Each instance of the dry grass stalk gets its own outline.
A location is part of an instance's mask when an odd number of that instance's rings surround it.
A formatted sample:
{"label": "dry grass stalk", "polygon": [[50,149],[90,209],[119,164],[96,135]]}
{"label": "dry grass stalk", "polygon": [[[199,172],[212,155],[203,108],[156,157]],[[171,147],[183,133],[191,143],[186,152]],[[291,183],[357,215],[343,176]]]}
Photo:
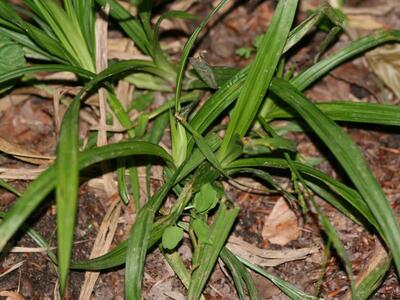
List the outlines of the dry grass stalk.
{"label": "dry grass stalk", "polygon": [[[117,199],[113,201],[103,220],[98,233],[91,253],[90,258],[94,258],[102,255],[106,253],[109,249],[113,240],[118,225],[119,217],[121,210],[121,206],[120,201]],[[85,280],[80,293],[79,299],[81,300],[90,299],[92,292],[100,272],[85,272]]]}
{"label": "dry grass stalk", "polygon": [[48,253],[46,252],[50,250],[54,250],[57,248],[55,247],[48,248],[28,247],[14,247],[8,252],[13,253]]}
{"label": "dry grass stalk", "polygon": [[[108,20],[100,16],[97,16],[95,27],[96,31],[96,68],[97,72],[101,72],[103,70],[107,68],[107,63],[108,59],[107,55],[108,25]],[[99,146],[103,146],[107,144],[106,118],[107,112],[107,104],[106,100],[107,96],[107,91],[102,87],[99,91],[99,102],[100,116],[98,137],[97,144]],[[113,183],[112,174],[108,173],[103,175],[104,181],[104,187],[108,196],[110,197],[116,193],[116,188]],[[106,17],[109,11],[109,6],[107,5],[103,10]],[[106,165],[103,164],[105,170],[108,169]]]}
{"label": "dry grass stalk", "polygon": [[32,180],[36,178],[43,172],[48,168],[46,167],[39,167],[34,169],[20,168],[0,168],[0,178],[2,179],[15,180]]}
{"label": "dry grass stalk", "polygon": [[0,278],[8,274],[21,267],[24,262],[25,261],[22,261],[14,265],[9,268],[4,272],[1,275],[0,273]]}
{"label": "dry grass stalk", "polygon": [[60,104],[60,100],[62,95],[62,91],[60,89],[56,89],[53,95],[53,99],[54,115],[54,119],[56,130],[57,135],[59,134],[61,127],[61,123]]}

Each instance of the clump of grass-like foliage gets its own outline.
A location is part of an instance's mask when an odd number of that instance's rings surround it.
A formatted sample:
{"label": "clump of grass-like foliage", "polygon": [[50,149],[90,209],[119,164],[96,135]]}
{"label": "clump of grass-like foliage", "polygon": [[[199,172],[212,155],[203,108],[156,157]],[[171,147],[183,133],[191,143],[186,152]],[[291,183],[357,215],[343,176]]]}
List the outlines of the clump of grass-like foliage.
{"label": "clump of grass-like foliage", "polygon": [[[353,42],[294,76],[284,72],[287,53],[322,20],[329,19],[332,32],[338,34],[344,17],[327,5],[323,5],[298,26],[294,27],[293,23],[298,4],[298,0],[279,0],[271,24],[258,44],[255,59],[244,69],[214,67],[199,59],[191,63],[195,71],[186,77],[189,56],[201,31],[216,12],[229,1],[224,0],[205,18],[186,43],[177,66],[161,49],[158,37],[160,23],[166,18],[193,18],[189,13],[174,11],[166,12],[155,25],[151,21],[154,1],[132,0],[139,13],[134,17],[116,0],[64,0],[62,4],[51,0],[23,0],[24,8],[0,0],[0,43],[14,50],[4,51],[6,59],[15,63],[0,70],[0,85],[3,92],[10,91],[20,78],[33,73],[66,71],[75,73],[82,88],[69,105],[64,117],[58,143],[56,162],[38,177],[3,215],[0,227],[0,249],[4,249],[11,237],[20,229],[28,229],[24,223],[54,188],[56,192],[58,252],[54,253],[49,250],[48,255],[58,265],[61,294],[65,291],[69,269],[101,270],[125,265],[125,281],[126,299],[140,299],[145,257],[149,249],[160,245],[168,262],[187,289],[189,299],[199,299],[218,258],[222,259],[233,278],[240,299],[260,299],[247,268],[253,269],[268,278],[292,299],[314,299],[287,282],[273,276],[232,253],[224,246],[240,209],[226,195],[221,182],[234,179],[240,173],[259,178],[274,192],[291,200],[299,199],[298,204],[306,211],[309,206],[317,211],[323,231],[343,262],[350,280],[353,299],[368,298],[383,279],[391,264],[386,263],[361,282],[362,290],[355,283],[348,257],[335,229],[313,199],[312,194],[319,195],[344,214],[361,223],[369,225],[385,244],[399,273],[400,269],[400,227],[382,189],[372,174],[359,149],[337,122],[341,121],[396,126],[400,126],[400,108],[390,105],[344,102],[312,103],[303,93],[308,87],[337,66],[381,44],[400,42],[400,31],[380,31]],[[126,205],[134,202],[137,215],[128,239],[105,255],[88,261],[70,262],[78,197],[80,171],[97,163],[118,159],[117,170],[120,196]],[[80,109],[89,95],[101,89],[105,88],[109,106],[120,123],[126,130],[126,140],[101,147],[79,148],[78,121]],[[352,185],[346,185],[302,161],[297,154],[293,142],[280,135],[273,122],[278,119],[302,120],[329,150],[351,181]],[[113,61],[104,71],[96,73],[96,51],[95,25],[96,13],[107,4],[111,21],[118,24],[120,28],[150,60]],[[115,78],[128,80],[142,90],[161,90],[170,99],[153,111],[144,110],[133,121],[116,95]],[[135,156],[157,157],[156,162],[163,160],[163,184],[141,208],[139,202],[140,190]],[[186,267],[176,249],[185,232],[189,233],[194,250],[190,270]],[[270,174],[275,169],[287,170],[295,191],[283,189]],[[170,193],[178,198],[168,214],[161,216],[157,213]],[[170,130],[172,145],[168,152],[157,144],[168,126]],[[230,114],[229,122],[221,138],[215,132],[222,115]],[[27,231],[41,247],[47,247],[46,241],[31,230]],[[208,90],[210,95],[202,105],[197,104],[200,90]],[[182,219],[183,211],[189,218]],[[126,174],[131,184],[126,184]],[[3,182],[3,186],[13,189]]]}

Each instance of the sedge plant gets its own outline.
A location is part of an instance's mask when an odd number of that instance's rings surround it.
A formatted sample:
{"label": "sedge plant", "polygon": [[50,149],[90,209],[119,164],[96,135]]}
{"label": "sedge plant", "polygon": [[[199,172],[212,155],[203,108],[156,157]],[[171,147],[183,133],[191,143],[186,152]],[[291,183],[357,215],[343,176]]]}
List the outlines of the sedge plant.
{"label": "sedge plant", "polygon": [[[257,177],[274,194],[278,194],[301,207],[305,214],[313,207],[330,244],[342,261],[349,279],[353,299],[367,299],[383,280],[391,264],[400,272],[400,228],[388,201],[365,161],[360,150],[340,126],[341,121],[391,126],[400,126],[400,108],[392,105],[338,101],[327,103],[313,103],[302,92],[340,64],[382,44],[400,42],[400,32],[395,30],[377,32],[350,43],[342,49],[330,54],[298,74],[285,74],[285,63],[292,49],[316,26],[325,19],[331,24],[327,44],[338,34],[344,21],[343,15],[326,4],[321,6],[299,25],[293,25],[298,5],[298,0],[279,0],[272,20],[258,44],[255,58],[247,67],[240,69],[209,65],[203,60],[188,60],[197,40],[210,19],[229,1],[222,0],[200,24],[187,41],[177,64],[163,51],[159,41],[159,26],[165,18],[195,18],[186,12],[174,11],[165,12],[154,24],[152,16],[155,1],[131,0],[138,14],[133,15],[116,0],[65,0],[60,2],[49,0],[23,0],[23,7],[0,0],[0,49],[15,65],[0,66],[0,89],[7,94],[20,80],[39,72],[69,71],[75,74],[81,89],[68,104],[59,137],[55,163],[34,180],[22,194],[18,194],[8,183],[1,181],[1,186],[17,194],[18,198],[8,211],[0,213],[0,249],[5,251],[6,245],[18,230],[23,230],[41,247],[48,247],[46,240],[27,225],[29,218],[44,201],[51,191],[56,190],[58,252],[48,251],[48,255],[58,268],[61,294],[65,292],[69,270],[103,270],[125,266],[125,299],[141,299],[145,259],[149,250],[158,247],[186,289],[190,300],[200,299],[218,259],[222,260],[231,275],[240,299],[261,299],[248,269],[266,277],[292,299],[316,299],[291,284],[270,274],[263,269],[233,254],[225,246],[240,209],[221,183],[235,180],[239,176]],[[125,205],[135,205],[136,218],[128,239],[103,256],[84,261],[70,262],[78,198],[80,171],[103,161],[115,161],[120,196]],[[386,245],[390,256],[361,282],[356,283],[349,258],[336,230],[314,199],[314,194],[319,196],[355,222],[368,226]],[[94,94],[101,88],[106,88],[108,104],[116,119],[125,129],[125,140],[98,148],[90,143],[80,148],[79,131],[79,112],[90,94]],[[112,61],[105,70],[96,73],[95,17],[107,5],[110,19],[149,59]],[[335,167],[343,169],[352,183],[344,184],[301,159],[296,150],[296,142],[287,138],[274,121],[283,119],[295,124],[301,123],[333,154]],[[116,79],[128,81],[140,91],[128,108],[123,106],[115,91]],[[139,157],[147,157],[146,174],[147,203],[140,205],[141,189],[138,178]],[[151,164],[162,165],[164,184],[151,195],[150,188]],[[177,250],[186,232],[193,249],[190,269],[184,263]],[[284,189],[271,174],[280,169],[293,182],[293,189]],[[162,105],[149,111],[153,91],[162,92],[166,100]],[[165,132],[170,132],[171,148],[167,150],[158,145]],[[169,196],[177,198],[168,213],[161,213],[160,209]],[[208,91],[206,101],[199,102],[200,91]],[[221,125],[221,117],[229,115],[227,127]],[[133,120],[129,113],[133,108],[140,112]]]}

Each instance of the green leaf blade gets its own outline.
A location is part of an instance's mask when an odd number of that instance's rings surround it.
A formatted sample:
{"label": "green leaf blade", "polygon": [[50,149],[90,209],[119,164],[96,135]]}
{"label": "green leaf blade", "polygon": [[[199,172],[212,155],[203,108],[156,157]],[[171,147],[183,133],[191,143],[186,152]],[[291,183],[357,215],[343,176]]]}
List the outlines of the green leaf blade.
{"label": "green leaf blade", "polygon": [[[396,126],[400,126],[400,107],[396,105],[383,104],[347,101],[334,101],[330,102],[315,103],[318,108],[331,119],[337,121],[360,123],[365,123],[381,125]],[[297,117],[291,113],[280,108],[278,108],[268,114],[268,119],[289,118]]]}
{"label": "green leaf blade", "polygon": [[295,88],[289,83],[280,79],[274,79],[270,90],[277,95],[284,101],[293,107],[302,117],[321,139],[334,155],[349,176],[373,214],[385,241],[392,252],[397,270],[400,271],[400,227],[393,212],[388,201],[379,184],[371,172],[360,151],[353,141],[343,132],[341,128],[325,115],[313,104],[307,99]]}
{"label": "green leaf blade", "polygon": [[229,162],[235,158],[226,157],[230,151],[229,149],[232,145],[234,138],[237,134],[241,138],[245,135],[251,124],[252,124],[264,97],[269,87],[271,81],[282,55],[294,18],[298,1],[291,1],[283,0],[279,2],[272,20],[254,61],[251,65],[246,79],[240,93],[229,124],[218,156],[220,160]]}
{"label": "green leaf blade", "polygon": [[57,224],[58,256],[58,267],[60,279],[60,285],[61,295],[65,290],[69,268],[72,249],[73,237],[78,198],[79,177],[78,156],[78,120],[80,105],[80,98],[74,100],[65,114],[61,131],[57,154],[56,167],[57,173],[56,196]]}
{"label": "green leaf blade", "polygon": [[197,300],[199,297],[211,273],[219,254],[222,249],[236,218],[239,211],[239,208],[228,209],[225,204],[221,204],[211,228],[209,236],[210,243],[202,244],[202,248],[199,259],[199,265],[197,269],[193,271],[188,293],[188,299],[193,300]]}
{"label": "green leaf blade", "polygon": [[[51,166],[34,181],[30,185],[21,196],[14,204],[6,214],[4,220],[0,225],[0,250],[2,250],[7,242],[22,224],[44,199],[56,185],[56,166]],[[167,161],[173,168],[172,159],[168,153],[162,147],[147,142],[135,141],[127,141],[119,143],[92,149],[80,153],[78,158],[79,168],[81,170],[89,166],[106,160],[134,155],[140,155],[157,156]]]}

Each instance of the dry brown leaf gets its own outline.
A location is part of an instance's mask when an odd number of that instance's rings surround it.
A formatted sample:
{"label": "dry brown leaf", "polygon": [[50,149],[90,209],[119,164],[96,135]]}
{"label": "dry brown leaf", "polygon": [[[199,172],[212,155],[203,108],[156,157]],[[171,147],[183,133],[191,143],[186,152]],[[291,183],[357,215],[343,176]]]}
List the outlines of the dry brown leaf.
{"label": "dry brown leaf", "polygon": [[228,242],[227,247],[230,250],[235,254],[246,259],[254,264],[265,267],[272,267],[291,261],[299,260],[304,259],[309,255],[316,253],[319,251],[318,247],[309,248],[293,249],[271,250],[262,249],[250,244],[239,238],[233,236],[230,237]]}
{"label": "dry brown leaf", "polygon": [[0,99],[0,112],[5,111],[16,105],[25,101],[29,99],[31,97],[28,95],[14,95],[10,94],[12,95],[8,95]]}
{"label": "dry brown leaf", "polygon": [[185,300],[185,299],[184,295],[179,292],[175,291],[167,291],[169,292],[164,292],[165,295],[172,299],[177,300]]}
{"label": "dry brown leaf", "polygon": [[23,161],[31,163],[37,165],[47,164],[51,163],[54,159],[54,157],[46,156],[44,156],[37,152],[32,150],[27,150],[20,146],[16,144],[9,142],[3,138],[1,136],[0,138],[0,151],[13,156]]}
{"label": "dry brown leaf", "polygon": [[108,55],[108,59],[119,59],[123,60],[136,59],[151,60],[151,57],[142,54],[134,44],[132,40],[127,38],[109,38],[107,47]]}
{"label": "dry brown leaf", "polygon": [[381,29],[386,27],[386,24],[383,23],[377,20],[373,17],[368,15],[348,15],[347,18],[347,26],[358,29],[369,30],[374,30]]}
{"label": "dry brown leaf", "polygon": [[259,296],[263,299],[289,299],[281,297],[283,296],[281,290],[274,284],[271,281],[259,274],[254,272],[250,272],[252,278],[254,282],[254,284],[256,288],[259,292]]}
{"label": "dry brown leaf", "polygon": [[54,72],[56,73],[46,74],[44,76],[36,75],[39,76],[38,79],[55,80],[66,80],[73,81],[77,80],[77,75],[71,72]]}
{"label": "dry brown leaf", "polygon": [[32,180],[36,178],[43,172],[48,168],[45,167],[39,167],[35,169],[19,168],[0,168],[0,178],[3,179],[7,179],[12,180],[16,179],[23,180]]}
{"label": "dry brown leaf", "polygon": [[263,238],[268,239],[271,243],[281,245],[285,245],[291,241],[296,240],[299,236],[300,231],[298,225],[297,218],[293,211],[289,207],[282,196],[276,203],[270,215],[265,218],[264,229],[263,227],[262,234]]}
{"label": "dry brown leaf", "polygon": [[363,15],[380,16],[384,16],[391,12],[396,6],[396,4],[394,3],[389,3],[387,0],[386,3],[380,5],[376,5],[368,7],[351,7],[347,6],[343,7],[343,12],[344,12],[346,16],[351,15]]}
{"label": "dry brown leaf", "polygon": [[4,291],[0,292],[0,297],[8,297],[5,299],[10,300],[24,300],[23,296],[16,292],[7,291]]}
{"label": "dry brown leaf", "polygon": [[366,54],[369,64],[372,69],[383,82],[395,93],[397,97],[400,97],[400,44],[391,44],[389,45],[385,45],[375,49]]}
{"label": "dry brown leaf", "polygon": [[177,1],[173,3],[172,2],[170,9],[172,10],[176,10],[187,11],[196,3],[200,1],[198,0],[187,0],[185,1]]}

